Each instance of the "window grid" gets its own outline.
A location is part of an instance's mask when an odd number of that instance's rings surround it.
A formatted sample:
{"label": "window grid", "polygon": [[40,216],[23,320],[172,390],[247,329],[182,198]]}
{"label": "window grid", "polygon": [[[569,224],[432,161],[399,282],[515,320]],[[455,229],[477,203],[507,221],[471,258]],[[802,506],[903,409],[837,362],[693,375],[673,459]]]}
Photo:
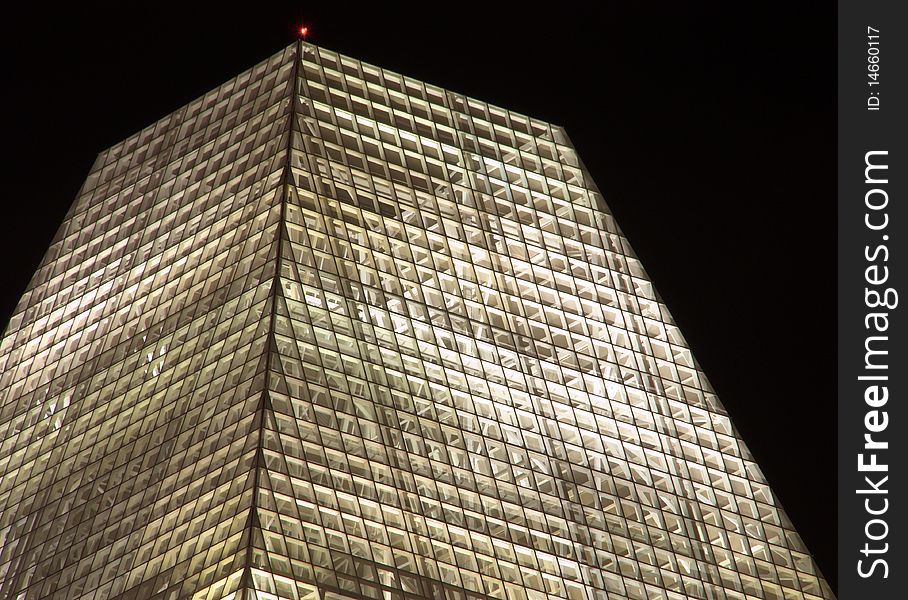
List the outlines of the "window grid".
{"label": "window grid", "polygon": [[300,42],[101,154],[0,341],[0,592],[26,598],[569,598],[832,598],[831,592],[737,433],[562,129]]}

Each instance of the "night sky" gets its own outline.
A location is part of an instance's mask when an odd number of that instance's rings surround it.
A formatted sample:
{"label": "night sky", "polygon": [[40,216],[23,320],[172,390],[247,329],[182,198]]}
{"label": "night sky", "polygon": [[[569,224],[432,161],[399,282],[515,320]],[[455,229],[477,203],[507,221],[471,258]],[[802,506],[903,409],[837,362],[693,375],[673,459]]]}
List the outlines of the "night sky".
{"label": "night sky", "polygon": [[790,517],[834,589],[836,578],[835,360],[836,356],[835,277],[836,3],[789,3],[783,10],[755,5],[752,12],[665,2],[663,7],[630,8],[613,1],[595,9],[559,1],[542,13],[525,3],[421,3],[363,7],[355,3],[246,3],[242,13],[234,3],[155,3],[145,10],[75,6],[15,14],[4,8],[4,182],[0,318],[5,324],[99,151],[125,138],[291,43],[300,21],[310,25],[310,41],[373,64],[564,126],[618,221]]}

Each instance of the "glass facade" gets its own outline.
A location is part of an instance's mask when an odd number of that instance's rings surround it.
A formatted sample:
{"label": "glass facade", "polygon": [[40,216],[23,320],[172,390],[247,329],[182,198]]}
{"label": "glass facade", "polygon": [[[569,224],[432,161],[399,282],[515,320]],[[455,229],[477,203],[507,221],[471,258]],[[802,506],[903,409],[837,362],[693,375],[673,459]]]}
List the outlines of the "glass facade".
{"label": "glass facade", "polygon": [[101,154],[10,321],[0,346],[0,597],[22,599],[486,599],[819,599],[833,596],[709,384],[562,129],[300,42]]}

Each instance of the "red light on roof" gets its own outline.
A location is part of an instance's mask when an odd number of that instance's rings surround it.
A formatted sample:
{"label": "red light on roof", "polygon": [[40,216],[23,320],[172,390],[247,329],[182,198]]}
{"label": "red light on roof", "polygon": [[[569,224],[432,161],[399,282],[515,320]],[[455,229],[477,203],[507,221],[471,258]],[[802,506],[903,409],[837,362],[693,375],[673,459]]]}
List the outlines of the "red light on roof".
{"label": "red light on roof", "polygon": [[308,27],[304,25],[301,25],[298,30],[298,34],[302,37],[306,37],[309,31]]}

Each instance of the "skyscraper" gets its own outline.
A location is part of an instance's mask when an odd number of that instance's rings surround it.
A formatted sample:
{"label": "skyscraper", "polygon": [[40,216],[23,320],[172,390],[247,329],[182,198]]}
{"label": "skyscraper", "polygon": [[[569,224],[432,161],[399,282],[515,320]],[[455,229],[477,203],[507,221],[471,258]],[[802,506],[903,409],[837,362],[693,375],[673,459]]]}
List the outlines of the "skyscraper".
{"label": "skyscraper", "polygon": [[249,598],[328,599],[481,598],[829,598],[833,597],[714,393],[561,128],[299,42],[103,153],[99,158],[0,341],[0,598]]}

